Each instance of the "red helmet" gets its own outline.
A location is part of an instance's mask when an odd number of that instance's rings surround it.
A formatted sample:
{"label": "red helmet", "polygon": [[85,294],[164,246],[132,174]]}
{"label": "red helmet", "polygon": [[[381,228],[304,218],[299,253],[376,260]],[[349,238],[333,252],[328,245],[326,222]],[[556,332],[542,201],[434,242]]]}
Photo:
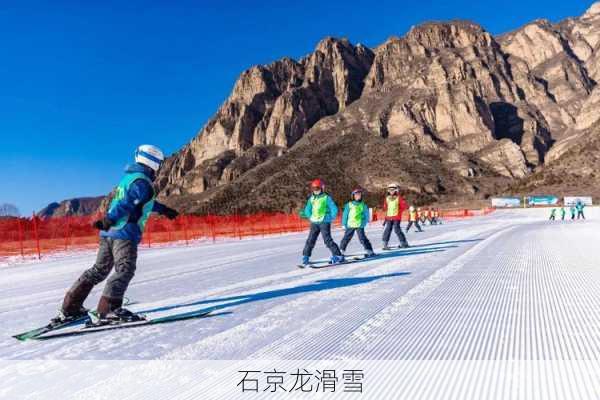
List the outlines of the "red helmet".
{"label": "red helmet", "polygon": [[320,179],[316,179],[312,181],[310,186],[312,187],[310,188],[319,188],[322,190],[324,190],[325,185],[323,181]]}

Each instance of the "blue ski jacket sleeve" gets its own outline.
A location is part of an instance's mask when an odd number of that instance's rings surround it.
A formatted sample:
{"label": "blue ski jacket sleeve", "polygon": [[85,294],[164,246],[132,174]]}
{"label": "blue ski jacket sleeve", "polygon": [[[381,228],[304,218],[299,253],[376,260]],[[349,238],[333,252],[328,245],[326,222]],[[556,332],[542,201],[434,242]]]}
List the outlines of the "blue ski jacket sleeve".
{"label": "blue ski jacket sleeve", "polygon": [[365,205],[363,213],[363,218],[361,226],[361,228],[365,228],[369,221],[370,214],[369,207]]}
{"label": "blue ski jacket sleeve", "polygon": [[300,215],[301,218],[309,219],[312,214],[312,204],[310,201],[310,195],[305,205],[305,206],[301,212]]}
{"label": "blue ski jacket sleeve", "polygon": [[333,200],[331,196],[327,195],[327,203],[329,212],[325,219],[325,222],[330,223],[336,219],[338,212],[338,208]]}
{"label": "blue ski jacket sleeve", "polygon": [[163,215],[165,214],[166,206],[159,202],[155,200],[152,211],[157,213]]}

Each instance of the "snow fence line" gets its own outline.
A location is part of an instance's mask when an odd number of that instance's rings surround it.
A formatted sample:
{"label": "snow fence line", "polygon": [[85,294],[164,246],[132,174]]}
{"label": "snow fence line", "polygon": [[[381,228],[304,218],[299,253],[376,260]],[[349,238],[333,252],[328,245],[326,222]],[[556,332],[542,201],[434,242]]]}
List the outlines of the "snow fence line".
{"label": "snow fence line", "polygon": [[[186,245],[216,241],[223,238],[242,239],[248,237],[262,236],[300,232],[307,229],[309,222],[296,214],[276,213],[257,213],[246,215],[239,214],[231,215],[182,215],[174,220],[169,220],[163,217],[153,216],[147,222],[142,245],[149,247],[157,244],[174,243],[182,243]],[[34,214],[30,218],[19,217],[0,218],[0,259],[30,258],[34,256],[41,260],[42,255],[73,250],[95,249],[98,244],[98,231],[92,227],[92,222],[99,218],[100,215],[55,217],[42,218]],[[440,218],[447,220],[459,219],[485,215],[493,212],[495,208],[484,208],[482,209],[456,209],[440,211]],[[371,214],[373,221],[381,220],[386,216],[380,211],[374,209]],[[341,225],[340,215],[333,225]],[[402,219],[408,218],[407,211]]]}

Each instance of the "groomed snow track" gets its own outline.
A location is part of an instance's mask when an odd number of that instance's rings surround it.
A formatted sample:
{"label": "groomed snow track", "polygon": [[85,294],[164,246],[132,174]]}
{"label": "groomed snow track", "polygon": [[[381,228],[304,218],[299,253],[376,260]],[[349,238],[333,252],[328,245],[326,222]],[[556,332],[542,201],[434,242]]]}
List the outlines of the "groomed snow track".
{"label": "groomed snow track", "polygon": [[[557,398],[600,398],[600,266],[597,257],[600,228],[597,209],[588,209],[588,221],[546,221],[547,210],[498,211],[491,215],[427,228],[425,233],[409,233],[410,249],[394,251],[379,259],[318,270],[295,268],[305,235],[297,234],[208,245],[142,250],[137,273],[128,293],[135,311],[185,312],[216,306],[213,317],[41,342],[17,342],[9,336],[40,324],[54,314],[66,287],[94,260],[92,253],[55,257],[41,262],[0,266],[0,359],[0,398],[17,399],[79,398],[94,399],[150,399],[315,398],[317,394],[287,393],[272,398],[265,393],[239,393],[237,371],[247,369],[291,370],[322,367],[324,361],[340,368],[359,367],[365,371],[364,395],[337,393],[333,398],[415,399],[430,398]],[[370,240],[379,244],[381,226],[369,228]],[[320,242],[314,258],[327,256]],[[92,306],[102,288],[97,287],[88,303]],[[360,250],[356,239],[349,252]]]}

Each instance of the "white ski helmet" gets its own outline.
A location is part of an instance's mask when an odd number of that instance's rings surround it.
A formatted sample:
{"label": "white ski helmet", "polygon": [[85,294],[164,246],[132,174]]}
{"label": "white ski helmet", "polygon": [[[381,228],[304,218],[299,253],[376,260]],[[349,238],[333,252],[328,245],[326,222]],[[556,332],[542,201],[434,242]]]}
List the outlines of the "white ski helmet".
{"label": "white ski helmet", "polygon": [[135,156],[135,161],[140,164],[147,166],[156,172],[159,168],[164,159],[164,155],[162,151],[157,147],[152,145],[141,145],[136,149]]}
{"label": "white ski helmet", "polygon": [[399,189],[400,187],[399,183],[395,182],[388,184],[387,188],[390,189]]}

